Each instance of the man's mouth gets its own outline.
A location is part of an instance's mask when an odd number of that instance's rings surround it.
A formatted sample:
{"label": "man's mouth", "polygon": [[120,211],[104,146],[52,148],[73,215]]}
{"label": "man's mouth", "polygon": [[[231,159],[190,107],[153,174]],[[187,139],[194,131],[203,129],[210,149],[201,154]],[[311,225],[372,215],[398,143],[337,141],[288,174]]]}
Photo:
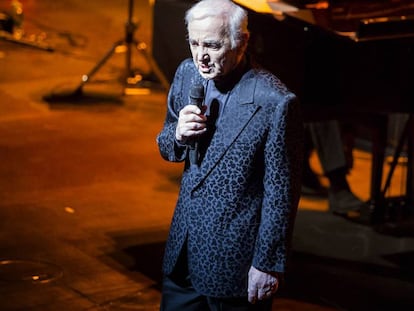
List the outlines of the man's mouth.
{"label": "man's mouth", "polygon": [[199,67],[202,72],[210,72],[211,68],[212,67],[207,64],[199,64]]}

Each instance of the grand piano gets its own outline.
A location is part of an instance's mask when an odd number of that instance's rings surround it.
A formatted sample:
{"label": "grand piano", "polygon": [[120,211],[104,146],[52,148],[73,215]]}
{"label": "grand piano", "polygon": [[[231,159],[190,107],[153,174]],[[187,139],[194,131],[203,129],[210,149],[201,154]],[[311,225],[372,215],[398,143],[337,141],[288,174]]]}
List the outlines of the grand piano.
{"label": "grand piano", "polygon": [[[395,204],[406,213],[411,213],[414,200],[413,169],[413,143],[414,123],[411,116],[414,111],[414,2],[406,0],[289,0],[282,1],[234,0],[248,10],[251,36],[249,51],[256,61],[280,77],[300,98],[306,120],[310,122],[326,119],[334,119],[350,121],[369,128],[371,133],[373,159],[371,173],[370,204],[373,210],[372,223],[386,222],[395,211]],[[162,71],[171,81],[177,66],[182,59],[190,56],[185,37],[186,32],[183,21],[184,13],[195,1],[156,0],[154,10],[154,25],[153,54]],[[383,174],[384,158],[387,142],[388,116],[397,113],[403,113],[409,116],[403,125],[388,176]],[[405,194],[398,198],[387,198],[387,191],[394,169],[404,146],[408,159],[406,175]]]}

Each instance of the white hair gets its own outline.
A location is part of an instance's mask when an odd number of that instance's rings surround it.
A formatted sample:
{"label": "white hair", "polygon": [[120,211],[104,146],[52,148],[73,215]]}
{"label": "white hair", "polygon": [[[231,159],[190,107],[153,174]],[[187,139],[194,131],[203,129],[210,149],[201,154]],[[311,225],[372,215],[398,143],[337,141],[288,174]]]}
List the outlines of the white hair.
{"label": "white hair", "polygon": [[187,27],[190,22],[194,20],[200,20],[209,17],[221,17],[226,27],[225,30],[230,39],[231,48],[233,49],[239,46],[244,40],[249,33],[247,26],[248,22],[247,12],[242,8],[229,0],[201,0],[187,11],[185,16],[185,20]]}

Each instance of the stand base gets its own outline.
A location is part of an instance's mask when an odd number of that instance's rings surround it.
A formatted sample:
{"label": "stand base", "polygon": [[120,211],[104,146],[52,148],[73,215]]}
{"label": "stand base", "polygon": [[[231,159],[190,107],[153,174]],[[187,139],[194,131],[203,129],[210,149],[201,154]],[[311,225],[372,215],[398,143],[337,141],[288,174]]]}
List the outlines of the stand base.
{"label": "stand base", "polygon": [[0,31],[0,39],[5,41],[14,43],[34,48],[42,50],[49,52],[53,52],[54,48],[46,44],[39,43],[35,42],[22,38],[18,39],[13,36],[13,35],[9,33],[4,31]]}
{"label": "stand base", "polygon": [[49,94],[43,96],[42,99],[46,102],[50,104],[85,104],[83,103],[94,104],[110,103],[112,104],[119,105],[123,103],[122,99],[118,95],[95,91],[90,91],[86,92],[82,89],[79,88],[74,91],[73,89],[69,90],[68,89],[62,90],[58,92],[52,92]]}

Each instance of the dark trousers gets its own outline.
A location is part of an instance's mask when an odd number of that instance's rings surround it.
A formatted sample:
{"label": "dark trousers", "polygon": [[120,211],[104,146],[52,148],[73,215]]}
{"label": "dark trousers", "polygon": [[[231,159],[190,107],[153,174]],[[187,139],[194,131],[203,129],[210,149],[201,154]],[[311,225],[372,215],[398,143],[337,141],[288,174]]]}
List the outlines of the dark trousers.
{"label": "dark trousers", "polygon": [[163,283],[162,296],[160,310],[163,311],[272,311],[272,299],[261,301],[254,304],[250,304],[247,299],[247,297],[227,298],[218,298],[210,297],[198,294],[192,286],[188,277],[185,281],[175,282],[171,278],[165,277]]}
{"label": "dark trousers", "polygon": [[177,263],[173,272],[170,276],[164,277],[160,310],[163,311],[271,311],[272,307],[272,299],[258,302],[254,304],[250,304],[248,301],[246,292],[246,297],[224,298],[215,298],[202,295],[196,292],[192,285],[188,270],[187,251],[186,243],[182,250]]}

